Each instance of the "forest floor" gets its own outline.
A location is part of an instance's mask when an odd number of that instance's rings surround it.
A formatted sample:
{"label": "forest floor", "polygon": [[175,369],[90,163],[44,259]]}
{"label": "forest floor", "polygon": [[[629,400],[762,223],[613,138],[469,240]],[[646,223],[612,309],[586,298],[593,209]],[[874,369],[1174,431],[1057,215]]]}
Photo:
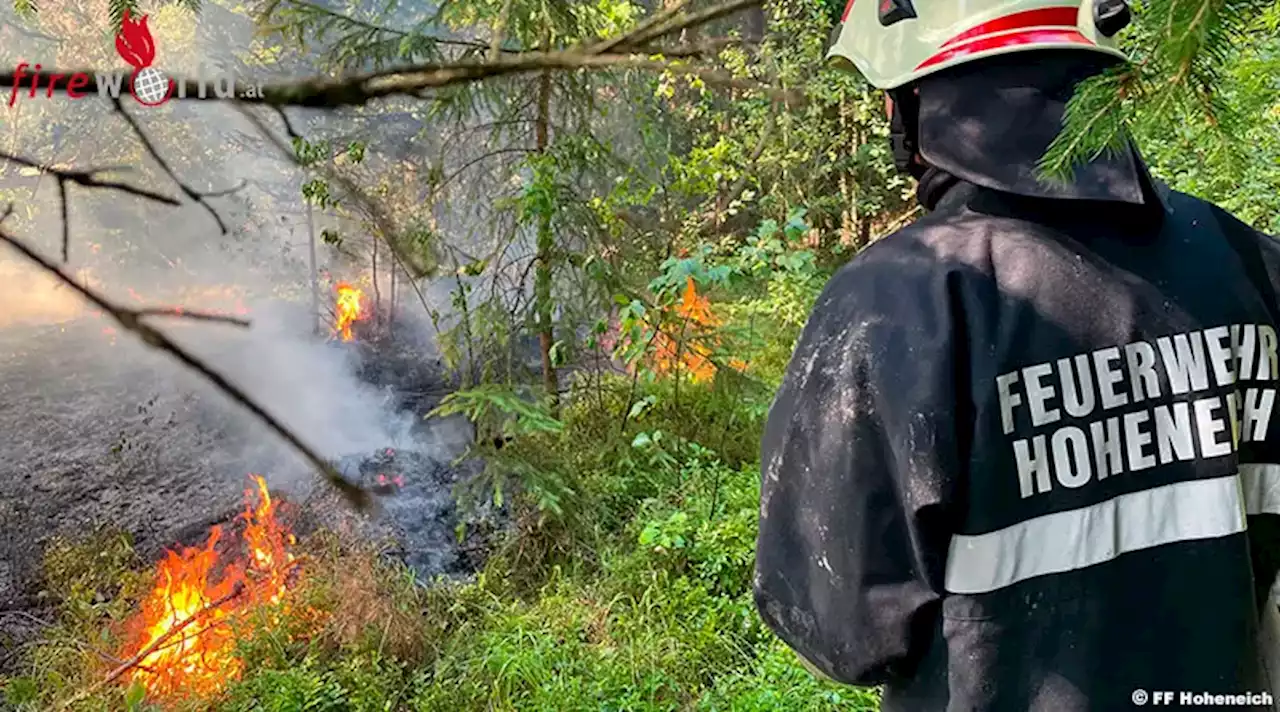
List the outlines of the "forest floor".
{"label": "forest floor", "polygon": [[[402,402],[418,420],[406,441],[386,442],[381,450],[347,453],[338,464],[349,478],[377,488],[379,475],[385,477],[374,518],[358,517],[277,445],[222,398],[197,388],[158,355],[124,338],[111,345],[100,320],[88,319],[54,326],[10,328],[0,332],[0,639],[10,648],[33,635],[33,612],[43,608],[40,566],[47,543],[56,538],[75,538],[105,527],[129,533],[140,558],[155,561],[166,548],[202,543],[212,525],[229,522],[242,512],[249,473],[263,473],[275,494],[297,506],[296,532],[302,535],[321,528],[355,531],[363,538],[389,540],[394,555],[423,577],[469,569],[455,536],[455,510],[450,490],[459,473],[452,461],[465,447],[465,431],[455,420],[421,422],[421,417],[449,387],[431,374],[395,368],[365,369],[365,376],[400,381],[389,386],[412,392]],[[117,356],[104,363],[103,353]]]}

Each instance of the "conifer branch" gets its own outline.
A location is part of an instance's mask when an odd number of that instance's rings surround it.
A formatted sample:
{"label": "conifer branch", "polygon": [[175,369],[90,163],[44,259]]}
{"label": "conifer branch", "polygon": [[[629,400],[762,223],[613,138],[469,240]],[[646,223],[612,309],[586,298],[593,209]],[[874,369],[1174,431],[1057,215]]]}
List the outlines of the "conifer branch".
{"label": "conifer branch", "polygon": [[1280,3],[1275,0],[1149,0],[1135,7],[1135,22],[1119,44],[1132,62],[1081,84],[1068,106],[1062,131],[1039,162],[1044,177],[1060,179],[1070,175],[1072,167],[1091,160],[1107,149],[1122,146],[1132,131],[1146,127],[1197,124],[1226,160],[1241,160],[1243,148],[1233,134],[1248,119],[1238,115],[1221,95],[1224,79],[1241,56],[1241,48],[1252,46],[1269,34],[1266,17],[1280,17]]}

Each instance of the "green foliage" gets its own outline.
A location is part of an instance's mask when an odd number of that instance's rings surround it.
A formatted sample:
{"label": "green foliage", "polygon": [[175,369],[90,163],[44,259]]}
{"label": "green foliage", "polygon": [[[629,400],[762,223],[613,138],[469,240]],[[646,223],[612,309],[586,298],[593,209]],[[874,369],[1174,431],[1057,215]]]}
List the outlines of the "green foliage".
{"label": "green foliage", "polygon": [[127,534],[109,529],[99,529],[75,540],[56,538],[47,545],[43,563],[44,581],[40,595],[57,614],[26,657],[22,674],[7,680],[0,678],[6,699],[19,709],[34,712],[69,704],[72,710],[143,709],[134,692],[112,687],[90,695],[76,695],[106,675],[112,657],[121,643],[119,627],[151,584],[151,575],[142,569]]}
{"label": "green foliage", "polygon": [[1278,8],[1269,24],[1271,37],[1241,50],[1217,90],[1223,100],[1232,106],[1234,115],[1247,119],[1233,126],[1230,140],[1237,150],[1223,153],[1218,142],[1205,140],[1205,134],[1216,130],[1204,124],[1202,117],[1184,116],[1170,127],[1160,130],[1142,129],[1141,144],[1154,171],[1177,189],[1215,202],[1249,224],[1273,234],[1280,234],[1280,133],[1280,89],[1273,78],[1280,75],[1280,12]]}
{"label": "green foliage", "polygon": [[[1069,104],[1063,130],[1040,161],[1045,175],[1055,178],[1069,177],[1072,166],[1107,151],[1120,149],[1127,136],[1160,138],[1182,126],[1192,126],[1201,152],[1215,155],[1219,165],[1244,165],[1251,160],[1241,137],[1258,124],[1274,126],[1275,117],[1242,111],[1235,95],[1242,81],[1235,71],[1253,55],[1274,61],[1276,20],[1280,5],[1274,0],[1147,0],[1135,4],[1135,23],[1121,37],[1121,47],[1132,60],[1084,83]],[[1280,87],[1255,84],[1249,90],[1269,94],[1270,106],[1280,99]]]}
{"label": "green foliage", "polygon": [[[141,16],[140,3],[136,0],[109,0],[107,20],[113,31],[121,25],[122,19],[126,10],[134,17]],[[14,11],[21,17],[28,19],[34,19],[39,13],[40,3],[35,0],[13,0]],[[201,0],[167,0],[167,4],[175,5],[186,9],[193,13],[200,13],[203,4]]]}
{"label": "green foliage", "polygon": [[263,31],[300,46],[320,50],[324,61],[336,69],[378,69],[399,62],[434,62],[443,60],[442,50],[452,43],[430,33],[436,13],[418,12],[417,23],[407,30],[388,26],[379,20],[399,4],[389,0],[380,6],[351,17],[316,3],[291,0],[269,0],[259,8],[259,24]]}
{"label": "green foliage", "polygon": [[564,425],[552,416],[546,405],[519,394],[504,386],[493,384],[487,384],[467,390],[450,393],[426,417],[446,416],[464,413],[472,423],[487,423],[497,425],[499,431],[509,436],[527,435],[546,432],[560,432]]}
{"label": "green foliage", "polygon": [[323,209],[331,206],[336,205],[337,201],[330,191],[328,183],[321,179],[313,179],[303,184],[302,189],[302,193],[304,200]]}
{"label": "green foliage", "polygon": [[[671,379],[640,380],[614,375],[576,382],[558,417],[527,393],[491,382],[452,394],[432,417],[465,417],[511,439],[500,449],[485,450],[490,501],[513,512],[516,526],[496,541],[484,570],[471,581],[417,585],[403,568],[333,533],[321,532],[304,541],[303,577],[288,609],[260,610],[241,631],[237,652],[247,672],[207,705],[221,710],[671,710],[874,710],[875,694],[818,681],[763,627],[755,610],[750,587],[759,490],[757,446],[770,388],[739,377],[695,385]],[[802,210],[780,223],[763,222],[740,245],[669,259],[651,287],[663,295],[692,277],[729,294],[724,329],[733,333],[749,320],[760,340],[794,338],[777,315],[790,313],[769,295],[768,284],[784,279],[822,280],[822,273],[798,240],[808,230]],[[50,639],[35,656],[63,674],[9,680],[5,690],[12,700],[57,700],[104,674],[80,653]],[[74,591],[80,599],[110,587],[135,563],[122,547],[97,542],[74,550],[111,551],[97,573],[80,563],[52,565],[50,589]],[[99,709],[114,709],[138,694],[121,687],[91,701]],[[58,553],[50,561],[83,562],[81,557]],[[131,595],[118,604],[118,615],[127,612]]]}
{"label": "green foliage", "polygon": [[109,0],[109,16],[111,27],[116,28],[120,27],[125,11],[129,12],[135,19],[139,14],[139,3],[135,0]]}

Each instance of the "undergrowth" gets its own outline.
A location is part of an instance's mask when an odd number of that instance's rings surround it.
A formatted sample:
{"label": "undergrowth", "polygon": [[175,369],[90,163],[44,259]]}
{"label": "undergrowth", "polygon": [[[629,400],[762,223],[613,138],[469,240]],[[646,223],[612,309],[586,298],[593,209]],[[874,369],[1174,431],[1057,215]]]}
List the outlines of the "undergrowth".
{"label": "undergrowth", "polygon": [[[680,407],[649,409],[621,431],[615,409],[596,410],[600,401],[582,397],[564,412],[564,431],[516,440],[502,451],[504,460],[556,464],[563,517],[541,510],[537,496],[510,483],[517,524],[473,580],[421,586],[404,567],[326,531],[303,540],[303,576],[285,617],[248,623],[237,652],[248,672],[216,698],[168,705],[174,709],[262,710],[782,710],[875,709],[872,693],[820,683],[760,623],[749,591],[759,491],[755,462],[730,462],[702,444],[670,434],[684,416]],[[126,536],[103,534],[81,543],[54,545],[47,561],[49,595],[56,600],[57,621],[28,655],[27,672],[4,685],[10,702],[23,710],[54,709],[110,672],[118,627],[150,583]],[[69,709],[127,709],[129,688],[116,684],[77,701]],[[684,406],[702,409],[722,396],[714,388],[686,386]]]}

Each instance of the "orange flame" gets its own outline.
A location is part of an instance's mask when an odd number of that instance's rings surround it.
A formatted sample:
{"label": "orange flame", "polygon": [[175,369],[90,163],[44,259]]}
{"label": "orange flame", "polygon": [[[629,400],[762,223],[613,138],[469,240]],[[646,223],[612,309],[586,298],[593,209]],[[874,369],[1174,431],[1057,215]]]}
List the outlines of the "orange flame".
{"label": "orange flame", "polygon": [[242,664],[234,655],[235,630],[231,624],[235,614],[252,606],[279,603],[286,592],[288,579],[295,567],[295,558],[289,550],[296,538],[277,520],[277,503],[273,502],[261,477],[252,474],[255,485],[246,490],[246,508],[241,517],[245,524],[243,538],[248,550],[247,563],[220,561],[218,546],[222,539],[222,527],[213,527],[204,546],[168,551],[158,566],[155,585],[133,622],[136,642],[123,657],[130,660],[161,642],[140,659],[131,676],[156,697],[213,694],[242,673]]}
{"label": "orange flame", "polygon": [[336,286],[337,296],[335,308],[336,312],[335,334],[340,336],[342,342],[349,342],[355,339],[351,328],[355,322],[367,318],[362,309],[363,293],[360,289],[342,281]]}
{"label": "orange flame", "polygon": [[[712,312],[710,302],[705,296],[698,294],[694,280],[691,276],[687,281],[681,302],[673,308],[678,321],[674,327],[668,326],[654,336],[649,366],[658,374],[667,374],[685,369],[696,383],[714,378],[717,368],[711,359],[713,346],[718,345],[718,341],[710,332],[722,324],[722,320]],[[743,371],[747,365],[738,359],[732,359],[729,366]]]}

